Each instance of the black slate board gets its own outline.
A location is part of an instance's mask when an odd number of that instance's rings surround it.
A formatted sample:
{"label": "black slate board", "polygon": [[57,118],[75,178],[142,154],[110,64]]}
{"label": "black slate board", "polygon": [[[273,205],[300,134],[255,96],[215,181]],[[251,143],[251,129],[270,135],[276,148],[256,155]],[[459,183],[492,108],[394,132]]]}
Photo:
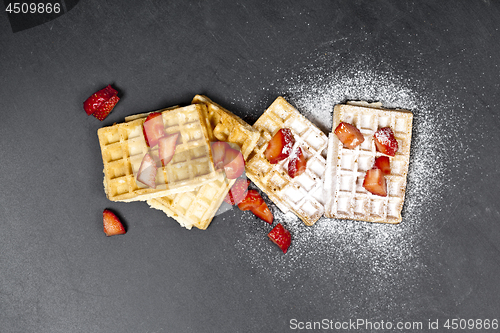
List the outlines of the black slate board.
{"label": "black slate board", "polygon": [[[422,331],[444,331],[447,319],[463,326],[466,319],[482,319],[482,330],[476,321],[467,332],[485,331],[486,320],[500,320],[499,198],[499,127],[500,4],[495,1],[306,1],[267,2],[211,1],[193,3],[182,1],[69,1],[64,15],[27,29],[14,29],[12,16],[0,12],[0,136],[1,140],[0,251],[0,332],[306,332],[316,322],[317,331],[410,332],[396,327],[397,323],[422,323]],[[290,217],[284,217],[272,206],[277,218],[292,229],[294,238],[290,252],[284,255],[265,237],[270,227],[248,213],[232,210],[216,217],[207,231],[182,229],[175,221],[141,203],[114,203],[107,200],[102,187],[102,164],[96,132],[99,127],[122,121],[127,115],[190,102],[195,94],[205,94],[252,124],[277,96],[283,95],[327,132],[332,104],[351,99],[379,100],[394,107],[410,108],[415,114],[413,152],[403,221],[398,227],[327,219],[308,229]],[[90,94],[110,83],[120,91],[121,102],[103,123],[85,115],[81,104]],[[102,232],[102,209],[113,208],[127,224],[127,235],[108,238]]]}

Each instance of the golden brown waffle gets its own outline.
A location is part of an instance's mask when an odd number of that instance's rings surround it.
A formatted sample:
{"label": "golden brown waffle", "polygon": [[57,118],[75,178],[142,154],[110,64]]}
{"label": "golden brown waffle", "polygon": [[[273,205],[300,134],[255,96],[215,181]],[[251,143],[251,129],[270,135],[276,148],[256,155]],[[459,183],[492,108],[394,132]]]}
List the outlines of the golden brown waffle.
{"label": "golden brown waffle", "polygon": [[209,142],[207,114],[206,105],[191,105],[186,107],[161,110],[165,131],[168,134],[180,132],[180,136],[173,158],[167,166],[158,168],[156,179],[156,188],[151,188],[137,181],[136,176],[144,155],[149,151],[152,156],[158,158],[158,147],[147,148],[142,130],[145,117],[99,129],[98,134],[104,166],[104,183],[106,194],[111,201],[128,201],[147,200],[152,198],[191,190],[216,178]]}
{"label": "golden brown waffle", "polygon": [[[212,220],[224,199],[235,181],[228,179],[221,173],[219,173],[217,179],[207,183],[193,190],[187,192],[169,195],[159,198],[148,200],[148,204],[152,207],[163,211],[169,216],[178,221],[181,226],[191,229],[194,226],[200,229],[206,229]],[[223,108],[206,97],[201,95],[196,95],[193,100],[193,103],[206,105],[210,122],[210,127],[213,131],[213,141],[217,140],[224,141],[236,144],[240,147],[245,160],[255,146],[260,136],[259,132],[231,112]]]}
{"label": "golden brown waffle", "polygon": [[208,97],[201,95],[196,95],[193,99],[192,103],[204,103],[207,107],[209,120],[213,134],[210,141],[223,141],[237,144],[239,146],[245,160],[254,148],[260,136],[259,132],[240,118],[212,101]]}
{"label": "golden brown waffle", "polygon": [[[326,166],[326,149],[328,140],[325,134],[303,116],[290,104],[282,97],[278,97],[272,104],[261,116],[253,126],[262,134],[256,147],[249,157],[246,167],[246,175],[284,212],[291,211],[301,218],[306,225],[312,225],[324,214],[324,206],[326,202],[323,189],[323,179]],[[299,176],[294,178],[289,177],[287,169],[289,158],[271,165],[264,155],[268,143],[277,131],[282,128],[290,128],[296,141],[293,149],[301,146],[308,164],[305,172]]]}
{"label": "golden brown waffle", "polygon": [[[354,149],[345,148],[335,134],[331,133],[329,137],[329,143],[325,184],[328,200],[326,207],[325,216],[332,218],[358,220],[372,222],[399,223],[402,219],[401,214],[406,188],[406,179],[409,162],[412,127],[412,112],[405,110],[393,110],[381,108],[380,104],[370,104],[362,102],[347,103],[334,106],[333,125],[334,130],[342,120],[355,126],[361,131],[365,139],[363,143]],[[394,157],[390,157],[391,169],[390,175],[385,176],[388,190],[388,197],[383,197],[371,194],[362,187],[366,171],[372,168],[376,157],[384,155],[376,151],[373,135],[381,127],[390,127],[394,132],[399,148]]]}
{"label": "golden brown waffle", "polygon": [[235,181],[226,178],[222,172],[219,172],[216,180],[211,181],[193,190],[187,192],[179,193],[153,199],[147,201],[149,205],[153,208],[161,210],[174,219],[182,226],[188,229],[195,227],[204,230],[208,227],[229,190]]}

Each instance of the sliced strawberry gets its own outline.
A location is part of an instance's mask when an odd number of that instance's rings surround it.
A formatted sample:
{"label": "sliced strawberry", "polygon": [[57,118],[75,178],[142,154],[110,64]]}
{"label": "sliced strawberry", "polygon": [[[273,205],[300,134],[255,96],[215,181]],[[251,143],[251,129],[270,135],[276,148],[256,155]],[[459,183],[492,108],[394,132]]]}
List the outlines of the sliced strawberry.
{"label": "sliced strawberry", "polygon": [[382,170],[374,168],[367,171],[364,179],[363,186],[366,190],[375,195],[382,196],[387,196],[387,188],[385,178],[383,174]]}
{"label": "sliced strawberry", "polygon": [[172,160],[173,156],[175,153],[176,145],[179,134],[180,133],[173,133],[175,134],[168,135],[163,137],[159,139],[158,145],[159,151],[159,157],[161,161],[163,166],[165,166]]}
{"label": "sliced strawberry", "polygon": [[124,234],[126,233],[125,229],[119,218],[111,211],[107,209],[106,208],[103,212],[103,229],[106,235],[107,236],[111,236],[115,235]]}
{"label": "sliced strawberry", "polygon": [[261,206],[264,201],[257,190],[256,190],[250,189],[252,190],[248,190],[246,197],[238,204],[238,208],[243,211],[250,210],[258,207]]}
{"label": "sliced strawberry", "polygon": [[93,116],[99,120],[102,121],[106,118],[113,109],[118,102],[120,100],[118,96],[115,95],[103,103],[99,109],[93,113]]}
{"label": "sliced strawberry", "polygon": [[164,126],[163,121],[162,114],[159,112],[153,112],[148,115],[143,125],[143,132],[146,142],[149,147],[154,147],[158,142],[161,137],[165,136]]}
{"label": "sliced strawberry", "polygon": [[103,104],[105,102],[112,98],[112,97],[117,95],[117,91],[109,85],[106,87],[98,91],[89,97],[84,103],[84,109],[88,116],[99,110]]}
{"label": "sliced strawberry", "polygon": [[388,127],[384,127],[379,129],[374,135],[374,139],[377,150],[382,153],[390,156],[394,156],[398,149],[398,143],[394,136],[392,129]]}
{"label": "sliced strawberry", "polygon": [[255,208],[251,209],[251,212],[258,217],[264,221],[270,224],[274,223],[273,222],[273,215],[272,213],[265,202],[264,201],[261,205]]}
{"label": "sliced strawberry", "polygon": [[292,148],[295,142],[293,135],[290,129],[286,128],[282,128],[277,132],[269,142],[265,152],[265,156],[271,164],[275,164],[282,160],[286,159],[290,154],[292,152]]}
{"label": "sliced strawberry", "polygon": [[234,205],[238,204],[246,197],[250,181],[247,179],[239,178],[234,184],[228,193],[224,200],[226,202],[229,204]]}
{"label": "sliced strawberry", "polygon": [[389,157],[385,156],[380,156],[376,158],[374,165],[374,167],[380,169],[384,175],[389,175],[391,171],[390,162]]}
{"label": "sliced strawberry", "polygon": [[346,148],[352,149],[364,142],[364,138],[362,134],[357,127],[345,122],[341,122],[336,128],[334,132],[337,136],[339,140],[343,143]]}
{"label": "sliced strawberry", "polygon": [[245,169],[245,162],[242,153],[238,150],[229,147],[225,149],[224,168],[225,174],[228,179],[235,179],[241,176]]}
{"label": "sliced strawberry", "polygon": [[302,151],[301,147],[298,147],[291,155],[288,165],[288,173],[291,178],[294,178],[300,175],[306,170],[306,166],[307,162]]}
{"label": "sliced strawberry", "polygon": [[224,166],[225,150],[231,148],[227,142],[219,141],[211,143],[212,155],[214,163],[216,169],[223,169]]}
{"label": "sliced strawberry", "polygon": [[289,231],[283,227],[281,223],[278,223],[268,234],[268,236],[276,245],[280,247],[284,254],[286,253],[291,243],[291,235]]}
{"label": "sliced strawberry", "polygon": [[149,153],[144,155],[144,156],[137,174],[137,180],[142,183],[152,188],[156,188],[156,178],[157,168],[156,163],[153,159]]}

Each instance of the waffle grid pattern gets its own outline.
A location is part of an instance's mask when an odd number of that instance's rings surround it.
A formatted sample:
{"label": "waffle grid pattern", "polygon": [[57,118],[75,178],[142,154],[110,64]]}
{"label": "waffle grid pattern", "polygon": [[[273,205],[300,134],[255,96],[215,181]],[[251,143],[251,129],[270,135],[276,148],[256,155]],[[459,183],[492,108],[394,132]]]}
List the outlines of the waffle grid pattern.
{"label": "waffle grid pattern", "polygon": [[156,179],[156,189],[150,188],[135,179],[144,155],[149,151],[153,158],[159,161],[158,148],[148,149],[143,134],[142,125],[145,119],[141,118],[127,122],[99,129],[98,133],[104,165],[104,181],[106,193],[109,199],[113,201],[128,201],[145,200],[169,194],[187,191],[212,180],[216,177],[210,150],[206,125],[203,121],[206,117],[206,107],[202,105],[191,105],[186,107],[169,110],[161,110],[166,134],[180,133],[174,156],[171,162],[165,167],[158,167]]}
{"label": "waffle grid pattern", "polygon": [[[260,138],[246,165],[247,176],[284,212],[293,211],[307,225],[312,226],[324,213],[325,198],[323,186],[323,181],[326,164],[325,154],[328,140],[325,134],[304,117],[290,104],[282,97],[278,97],[256,122],[253,127],[257,129],[261,134]],[[290,157],[274,165],[269,163],[264,154],[268,143],[277,131],[282,128],[290,128],[296,140],[292,152],[298,147],[302,147],[307,163],[306,172],[295,178],[290,178],[287,167]]]}
{"label": "waffle grid pattern", "polygon": [[[365,138],[364,142],[354,149],[345,148],[333,132],[329,136],[329,147],[327,165],[327,172],[325,184],[328,200],[325,216],[332,218],[359,220],[373,222],[398,223],[402,220],[401,214],[406,188],[406,178],[408,170],[410,151],[412,123],[412,113],[405,110],[391,110],[341,104],[334,107],[333,129],[342,121],[350,123],[359,129]],[[393,131],[398,142],[399,149],[394,157],[390,157],[391,167],[391,174],[386,176],[388,196],[384,197],[371,194],[362,186],[366,171],[372,168],[376,157],[384,155],[376,151],[373,135],[381,127],[390,127]]]}

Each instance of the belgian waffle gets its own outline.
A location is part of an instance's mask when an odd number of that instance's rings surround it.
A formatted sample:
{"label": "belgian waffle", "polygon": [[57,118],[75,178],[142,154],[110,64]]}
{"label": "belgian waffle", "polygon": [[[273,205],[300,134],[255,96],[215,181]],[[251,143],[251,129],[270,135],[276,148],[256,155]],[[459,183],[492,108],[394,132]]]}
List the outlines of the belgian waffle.
{"label": "belgian waffle", "polygon": [[[282,97],[278,97],[256,122],[253,127],[259,131],[261,135],[256,147],[250,155],[246,167],[246,175],[284,212],[292,211],[307,225],[311,226],[324,214],[325,199],[323,185],[324,172],[326,167],[326,149],[328,140],[325,134],[302,115]],[[307,163],[306,171],[298,177],[292,178],[288,175],[288,165],[289,157],[275,164],[269,163],[264,154],[269,142],[276,132],[283,128],[290,128],[295,138],[294,150],[298,147],[302,147]]]}
{"label": "belgian waffle", "polygon": [[[148,200],[148,204],[152,207],[161,210],[171,217],[178,221],[181,226],[190,229],[194,226],[200,229],[206,229],[211,222],[221,204],[235,181],[225,177],[223,173],[218,173],[217,178],[191,191],[170,195]],[[210,124],[209,133],[212,133],[212,140],[217,140],[224,141],[236,144],[240,147],[244,158],[246,159],[255,146],[260,136],[259,132],[245,122],[234,114],[215,103],[205,96],[197,95],[193,98],[193,103],[205,105],[208,110],[208,117]]]}
{"label": "belgian waffle", "polygon": [[179,138],[173,158],[167,166],[158,168],[156,178],[156,188],[151,188],[137,181],[136,176],[144,155],[149,151],[154,158],[158,159],[158,147],[148,148],[143,133],[144,117],[107,127],[99,128],[98,134],[104,166],[104,184],[107,197],[112,201],[128,201],[147,200],[152,198],[191,190],[202,184],[209,182],[217,177],[214,167],[210,149],[206,105],[191,105],[186,107],[160,110],[166,134],[179,133]]}
{"label": "belgian waffle", "polygon": [[[330,133],[329,142],[325,186],[328,200],[326,207],[325,216],[332,218],[358,220],[371,222],[398,223],[402,220],[401,214],[406,188],[406,180],[409,162],[413,114],[409,111],[399,109],[395,110],[382,108],[380,104],[370,104],[362,102],[347,103],[334,106],[333,123],[334,130],[340,122],[347,122],[357,127],[363,135],[365,140],[362,144],[353,149],[345,148],[334,133]],[[371,194],[362,186],[366,171],[372,168],[376,157],[383,155],[376,151],[373,135],[381,127],[390,127],[393,131],[399,147],[394,157],[390,157],[391,173],[386,176],[388,195],[384,197]]]}

